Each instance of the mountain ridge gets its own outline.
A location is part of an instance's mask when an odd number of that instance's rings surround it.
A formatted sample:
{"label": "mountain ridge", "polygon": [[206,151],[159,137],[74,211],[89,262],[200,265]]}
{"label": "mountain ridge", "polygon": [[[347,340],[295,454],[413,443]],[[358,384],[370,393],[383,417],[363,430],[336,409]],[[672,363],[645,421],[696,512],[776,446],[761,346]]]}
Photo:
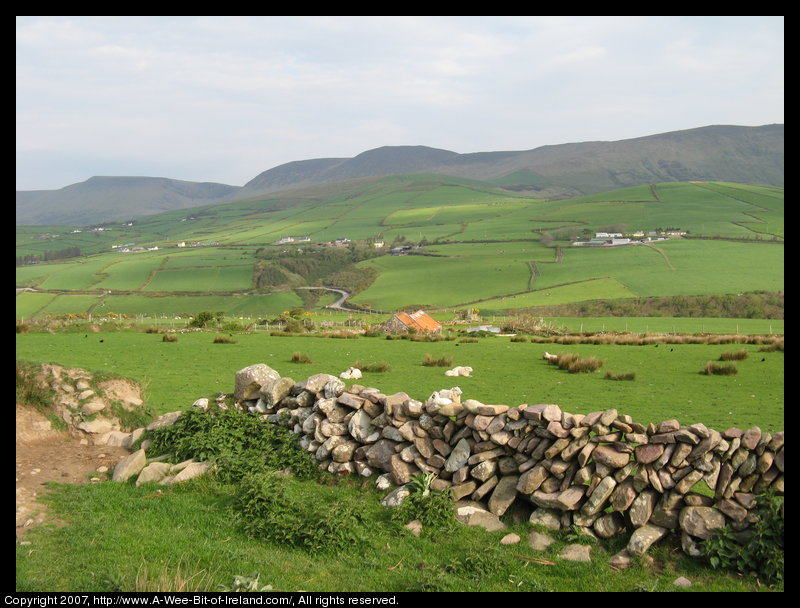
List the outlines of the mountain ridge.
{"label": "mountain ridge", "polygon": [[130,219],[162,212],[269,195],[294,189],[357,178],[417,173],[430,173],[481,180],[488,184],[540,198],[563,198],[595,193],[622,187],[665,181],[724,181],[784,186],[784,124],[753,126],[715,125],[615,141],[594,141],[548,145],[524,151],[494,151],[462,154],[428,146],[385,146],[365,151],[351,158],[323,158],[292,161],[264,171],[240,187],[210,182],[189,182],[167,178],[98,176],[57,190],[16,191],[17,225],[86,225]]}

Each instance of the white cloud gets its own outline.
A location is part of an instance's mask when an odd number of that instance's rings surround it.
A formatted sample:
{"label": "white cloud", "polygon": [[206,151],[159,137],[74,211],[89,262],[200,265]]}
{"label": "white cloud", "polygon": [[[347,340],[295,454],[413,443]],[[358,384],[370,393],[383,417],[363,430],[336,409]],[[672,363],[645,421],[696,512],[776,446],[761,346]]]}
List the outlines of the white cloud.
{"label": "white cloud", "polygon": [[161,176],[241,185],[262,171],[285,162],[325,156],[351,156],[380,145],[429,145],[461,152],[514,149],[593,139],[621,139],[714,123],[759,124],[783,121],[783,19],[779,17],[336,17],[17,17],[17,109],[18,189],[57,188],[99,174],[98,158],[107,174],[142,174],[162,166]]}

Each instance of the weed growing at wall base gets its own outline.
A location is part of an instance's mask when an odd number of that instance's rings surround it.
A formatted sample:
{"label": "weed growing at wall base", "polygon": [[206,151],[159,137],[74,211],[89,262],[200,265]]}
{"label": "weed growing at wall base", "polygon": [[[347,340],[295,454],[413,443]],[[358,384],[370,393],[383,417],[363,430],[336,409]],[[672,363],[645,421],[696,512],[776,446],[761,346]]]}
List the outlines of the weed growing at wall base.
{"label": "weed growing at wall base", "polygon": [[773,491],[769,490],[758,496],[756,510],[757,522],[749,529],[742,533],[735,532],[728,526],[715,530],[713,536],[701,544],[701,550],[712,567],[722,569],[729,569],[746,574],[753,572],[769,584],[784,583],[784,498]]}

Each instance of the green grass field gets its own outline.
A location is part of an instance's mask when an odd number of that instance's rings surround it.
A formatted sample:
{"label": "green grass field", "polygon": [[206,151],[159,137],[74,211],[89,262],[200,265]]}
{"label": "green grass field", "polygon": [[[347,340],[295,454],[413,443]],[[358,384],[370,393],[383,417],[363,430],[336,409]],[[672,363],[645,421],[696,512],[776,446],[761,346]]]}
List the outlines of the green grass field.
{"label": "green grass field", "polygon": [[[568,532],[550,533],[556,540],[546,551],[535,551],[525,543],[531,524],[506,516],[507,529],[491,532],[463,525],[446,531],[427,527],[417,539],[379,503],[382,495],[369,480],[352,479],[322,484],[290,477],[281,479],[282,497],[312,515],[330,517],[345,505],[357,505],[358,521],[351,524],[361,543],[339,550],[295,548],[283,542],[248,537],[234,509],[237,487],[207,479],[171,487],[108,483],[79,485],[49,484],[43,499],[59,524],[40,526],[26,533],[27,545],[16,544],[16,591],[140,591],[155,590],[214,591],[231,584],[234,576],[256,573],[276,591],[337,592],[479,591],[486,592],[616,592],[649,591],[739,592],[772,590],[751,576],[710,569],[703,561],[684,556],[676,542],[664,541],[647,551],[653,562],[637,558],[628,570],[610,569],[607,559],[625,546],[625,536],[591,545],[592,563],[572,563],[558,557],[558,552],[577,538]],[[579,345],[563,346],[515,342],[505,337],[480,338],[477,343],[441,342],[430,343],[376,338],[341,339],[237,334],[237,344],[212,344],[214,331],[179,335],[178,343],[163,343],[159,334],[117,331],[98,333],[34,333],[17,335],[17,359],[47,361],[130,377],[143,384],[146,404],[155,413],[186,409],[198,397],[233,391],[235,370],[254,363],[266,363],[297,381],[319,371],[337,374],[356,361],[389,363],[389,372],[364,374],[361,384],[425,399],[431,391],[459,384],[465,396],[489,403],[558,403],[566,412],[581,413],[613,408],[643,423],[675,418],[688,425],[699,421],[714,429],[757,425],[767,432],[783,429],[783,352],[761,352],[757,346],[665,344],[642,346]],[[606,365],[593,374],[570,374],[547,364],[541,357],[544,350],[601,357]],[[717,360],[722,352],[742,349],[749,353],[736,376],[706,376],[698,373],[707,360]],[[474,378],[444,377],[442,369],[422,366],[426,354],[474,367]],[[637,373],[634,381],[604,380],[604,370]],[[304,352],[314,361],[310,366],[290,363],[292,352]],[[519,545],[501,546],[500,539],[511,531],[524,539]],[[678,576],[689,577],[693,587],[683,590],[672,585]]]}
{"label": "green grass field", "polygon": [[[17,267],[16,286],[77,295],[93,293],[98,303],[109,292],[129,295],[180,292],[206,296],[232,294],[242,297],[253,294],[256,254],[260,247],[272,252],[310,250],[308,245],[275,245],[283,236],[309,237],[312,244],[346,237],[364,247],[368,241],[384,241],[386,255],[359,263],[378,272],[375,282],[356,296],[354,303],[385,312],[415,305],[432,309],[479,305],[495,310],[602,299],[783,290],[783,189],[726,183],[668,183],[637,187],[561,201],[541,201],[490,188],[478,182],[429,176],[397,176],[351,183],[342,191],[311,190],[305,197],[242,202],[157,215],[101,232],[74,234],[68,230],[21,228],[17,234],[17,253],[44,252],[80,238],[93,244],[86,257]],[[586,236],[608,228],[646,231],[670,228],[687,230],[690,238],[668,240],[642,245],[599,249],[569,246],[576,234]],[[17,300],[17,317],[61,311],[85,314],[84,299],[61,299],[56,307],[35,306],[27,296]],[[393,243],[426,243],[421,255],[391,256],[387,252]],[[158,245],[159,250],[124,254],[110,244]],[[221,309],[234,314],[241,303],[232,298]],[[187,314],[197,309],[190,299],[184,301]],[[150,307],[133,312],[149,315]]]}
{"label": "green grass field", "polygon": [[[255,363],[266,363],[284,375],[299,381],[319,371],[337,375],[356,362],[388,362],[391,372],[366,374],[362,384],[375,386],[387,394],[402,391],[422,401],[434,391],[458,384],[468,399],[511,405],[555,402],[568,412],[585,414],[598,409],[615,408],[644,423],[676,418],[687,424],[702,422],[711,428],[760,426],[771,431],[783,429],[783,352],[759,352],[759,346],[674,344],[627,346],[600,344],[557,345],[513,342],[503,337],[482,338],[478,344],[444,341],[431,343],[373,338],[348,339],[270,336],[264,333],[235,335],[238,344],[212,344],[214,333],[181,334],[177,343],[163,343],[160,335],[133,331],[119,331],[100,335],[92,333],[34,333],[17,335],[17,358],[38,361],[48,361],[130,376],[147,387],[149,404],[160,413],[184,408],[198,398],[232,391],[232,377],[237,370]],[[541,359],[544,352],[576,352],[583,357],[594,357],[607,361],[599,374],[569,374],[558,370]],[[739,374],[725,377],[706,376],[699,373],[708,360],[717,360],[723,351],[746,349],[750,357],[738,364]],[[426,355],[452,358],[452,364],[474,367],[473,377],[453,379],[443,375],[444,370],[421,365]],[[618,373],[636,371],[636,380],[628,383],[604,379],[606,369]],[[295,351],[310,356],[311,366],[290,363]]]}

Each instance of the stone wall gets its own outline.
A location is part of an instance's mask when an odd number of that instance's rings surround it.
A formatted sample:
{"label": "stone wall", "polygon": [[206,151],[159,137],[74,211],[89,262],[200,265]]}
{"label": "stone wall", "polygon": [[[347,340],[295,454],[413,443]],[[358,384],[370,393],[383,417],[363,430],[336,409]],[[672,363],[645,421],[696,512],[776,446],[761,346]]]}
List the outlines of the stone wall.
{"label": "stone wall", "polygon": [[[573,415],[552,404],[521,405],[512,407],[464,399],[459,387],[434,392],[424,403],[403,392],[387,395],[375,388],[352,384],[330,374],[316,374],[298,383],[265,365],[256,364],[236,372],[234,399],[239,407],[294,430],[300,437],[301,446],[313,454],[323,468],[335,475],[381,475],[401,487],[419,473],[436,474],[433,489],[450,489],[455,500],[469,499],[482,502],[498,518],[516,504],[531,509],[530,520],[555,528],[577,526],[601,538],[630,532],[629,553],[643,554],[651,544],[672,531],[680,534],[684,552],[697,556],[697,540],[709,538],[713,529],[726,525],[744,531],[752,521],[756,493],[770,487],[783,494],[784,432],[766,433],[755,427],[745,430],[732,428],[719,432],[698,423],[686,427],[675,420],[642,424],[614,409]],[[694,490],[702,481],[714,491],[712,497]]]}

